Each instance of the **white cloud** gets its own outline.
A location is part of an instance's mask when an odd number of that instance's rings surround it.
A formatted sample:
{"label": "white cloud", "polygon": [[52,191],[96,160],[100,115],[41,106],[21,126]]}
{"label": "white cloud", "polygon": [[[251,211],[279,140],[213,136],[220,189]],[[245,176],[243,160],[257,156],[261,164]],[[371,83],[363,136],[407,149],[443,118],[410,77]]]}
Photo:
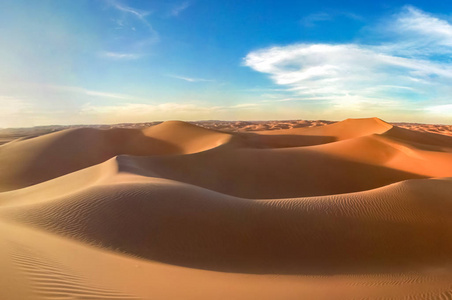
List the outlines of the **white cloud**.
{"label": "white cloud", "polygon": [[168,75],[166,76],[171,77],[177,79],[183,80],[189,82],[211,82],[216,81],[211,79],[196,78],[184,76],[174,75]]}
{"label": "white cloud", "polygon": [[240,104],[234,105],[227,108],[233,109],[244,108],[251,108],[256,107],[259,105],[255,103],[242,103]]}
{"label": "white cloud", "polygon": [[188,8],[191,4],[190,2],[186,1],[177,5],[172,8],[169,15],[175,17],[179,16],[180,12],[181,13]]}
{"label": "white cloud", "polygon": [[144,22],[148,22],[145,19],[145,17],[149,15],[150,13],[146,11],[141,10],[130,7],[116,0],[106,0],[107,3],[116,9],[123,12],[131,14],[135,16],[140,19],[144,20]]}
{"label": "white cloud", "polygon": [[107,5],[117,11],[118,15],[117,19],[114,19],[115,29],[118,29],[114,33],[111,39],[112,44],[107,51],[101,53],[101,57],[117,60],[132,60],[142,58],[147,51],[150,45],[159,41],[159,34],[148,20],[148,16],[152,13],[150,12],[134,8],[125,4],[119,0],[104,0]]}
{"label": "white cloud", "polygon": [[452,104],[447,104],[443,105],[439,105],[429,106],[425,108],[426,111],[430,113],[441,115],[448,115],[452,117]]}
{"label": "white cloud", "polygon": [[27,86],[37,89],[44,89],[60,91],[71,93],[80,94],[90,96],[105,98],[119,99],[126,100],[126,99],[131,100],[146,100],[141,98],[131,95],[116,93],[100,91],[91,90],[79,87],[73,86],[46,85],[35,85],[31,84]]}
{"label": "white cloud", "polygon": [[160,104],[138,103],[123,103],[116,105],[103,106],[87,103],[82,106],[80,111],[80,115],[92,115],[99,119],[106,120],[109,122],[115,122],[134,121],[132,122],[151,120],[180,119],[201,119],[210,118],[214,115],[222,114],[226,112],[242,111],[245,109],[250,109],[257,108],[263,104],[259,105],[254,103],[245,103],[234,105],[225,105],[219,106],[203,105],[192,103],[166,103]]}
{"label": "white cloud", "polygon": [[87,90],[83,89],[83,91],[86,95],[93,96],[108,98],[121,99],[131,99],[135,98],[135,97],[128,95],[111,93],[95,91]]}
{"label": "white cloud", "polygon": [[29,115],[34,111],[33,106],[27,101],[23,99],[15,97],[7,96],[0,96],[0,127],[7,127],[18,126],[24,119],[28,119]]}
{"label": "white cloud", "polygon": [[[226,120],[249,119],[266,119],[273,115],[274,110],[270,110],[269,105],[264,103],[247,103],[223,105],[214,105],[207,103],[201,103],[197,102],[186,102],[182,103],[172,102],[157,104],[159,103],[139,103],[125,102],[114,105],[100,105],[93,102],[84,104],[80,109],[77,117],[87,123],[111,123],[134,122],[142,122],[180,119],[178,120],[204,120],[221,119]],[[283,112],[290,114],[293,119],[293,110]]]}
{"label": "white cloud", "polygon": [[448,21],[440,19],[411,6],[406,6],[399,15],[398,14],[394,21],[388,24],[388,30],[392,30],[396,35],[405,39],[411,40],[420,46],[425,46],[428,44],[445,46],[450,47],[452,46],[452,26]]}
{"label": "white cloud", "polygon": [[363,19],[362,17],[356,14],[350,12],[336,11],[331,11],[327,12],[321,11],[323,12],[318,12],[310,14],[306,16],[301,19],[301,24],[307,27],[312,27],[316,25],[320,22],[327,22],[335,20],[338,17],[343,17],[348,18],[354,20],[362,21]]}
{"label": "white cloud", "polygon": [[32,107],[31,106],[28,102],[22,99],[17,98],[8,96],[0,96],[0,106],[3,108],[0,110],[1,114],[1,118],[5,118],[9,115],[16,114],[23,112],[24,110],[28,110]]}
{"label": "white cloud", "polygon": [[332,20],[332,16],[329,14],[324,12],[320,12],[318,13],[314,13],[307,16],[302,19],[302,24],[305,26],[310,27],[314,26],[318,22],[328,21]]}
{"label": "white cloud", "polygon": [[82,106],[81,113],[84,114],[105,114],[109,115],[112,114],[135,115],[145,115],[159,112],[178,111],[176,110],[189,111],[197,108],[193,105],[185,104],[179,104],[169,103],[157,105],[147,104],[127,103],[119,105],[105,106],[95,105],[88,103]]}
{"label": "white cloud", "polygon": [[110,52],[104,51],[106,52],[101,52],[101,56],[112,59],[117,60],[133,60],[138,59],[142,57],[142,55],[135,53],[124,53],[114,52]]}
{"label": "white cloud", "polygon": [[298,44],[268,48],[250,52],[244,59],[245,65],[259,72],[268,74],[275,83],[282,86],[299,98],[314,99],[329,99],[336,109],[368,109],[381,105],[384,101],[390,106],[405,104],[411,100],[426,100],[437,101],[447,99],[452,91],[450,84],[452,80],[452,61],[441,56],[445,53],[452,53],[452,25],[446,21],[423,12],[411,6],[407,6],[385,23],[385,27],[377,26],[377,30],[391,38],[379,45],[361,44]]}

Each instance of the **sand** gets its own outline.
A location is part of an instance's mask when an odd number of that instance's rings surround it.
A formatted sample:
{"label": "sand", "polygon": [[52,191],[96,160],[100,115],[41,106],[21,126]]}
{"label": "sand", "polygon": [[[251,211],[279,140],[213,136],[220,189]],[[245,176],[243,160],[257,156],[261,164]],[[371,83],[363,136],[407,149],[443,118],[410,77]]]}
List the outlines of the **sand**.
{"label": "sand", "polygon": [[260,130],[232,130],[208,129],[184,122],[172,121],[145,128],[71,129],[5,143],[0,149],[0,299],[356,299],[450,299],[452,295],[452,136],[394,126],[376,118],[354,119],[314,126],[262,126]]}

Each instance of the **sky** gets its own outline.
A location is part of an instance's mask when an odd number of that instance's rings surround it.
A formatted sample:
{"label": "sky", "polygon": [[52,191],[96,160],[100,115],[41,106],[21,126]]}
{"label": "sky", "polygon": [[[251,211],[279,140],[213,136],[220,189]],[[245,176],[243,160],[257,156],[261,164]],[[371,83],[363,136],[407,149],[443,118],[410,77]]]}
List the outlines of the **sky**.
{"label": "sky", "polygon": [[361,117],[378,117],[388,121],[452,124],[452,2],[419,0],[409,2],[393,0],[382,1],[310,0],[301,1],[279,0],[42,0],[0,0],[0,127],[23,127],[47,125],[96,124],[174,120],[255,120],[312,119],[337,120]]}

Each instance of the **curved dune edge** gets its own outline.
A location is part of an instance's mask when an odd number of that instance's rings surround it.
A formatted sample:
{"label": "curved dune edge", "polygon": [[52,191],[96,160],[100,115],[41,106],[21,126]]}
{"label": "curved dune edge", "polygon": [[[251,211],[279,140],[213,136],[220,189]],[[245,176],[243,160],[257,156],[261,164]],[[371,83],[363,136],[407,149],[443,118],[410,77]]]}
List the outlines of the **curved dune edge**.
{"label": "curved dune edge", "polygon": [[0,146],[0,164],[2,168],[0,175],[0,191],[5,191],[17,189],[40,183],[61,176],[101,163],[120,154],[125,154],[141,156],[183,154],[203,151],[229,143],[233,137],[229,134],[217,132],[205,129],[183,122],[169,121],[144,130],[115,128],[106,130],[87,128],[65,130],[30,139],[16,141]]}
{"label": "curved dune edge", "polygon": [[[254,299],[410,298],[452,298],[452,200],[452,138],[402,129],[374,118],[344,121],[319,128],[297,128],[273,132],[226,134],[201,128],[181,122],[169,122],[143,130],[84,130],[67,131],[0,146],[0,159],[14,158],[0,174],[5,192],[0,192],[0,262],[4,271],[0,273],[0,297],[8,299],[48,299],[59,298],[114,299]],[[36,175],[39,180],[32,186],[29,179]]]}
{"label": "curved dune edge", "polygon": [[423,269],[427,266],[440,267],[452,259],[452,225],[449,213],[452,208],[450,198],[452,179],[427,179],[406,181],[370,191],[340,195],[289,199],[251,200],[229,196],[193,186],[166,180],[150,178],[141,178],[141,182],[127,176],[81,190],[69,195],[33,203],[26,194],[23,199],[0,208],[0,218],[41,228],[104,247],[118,250],[152,260],[196,268],[235,272],[266,273],[329,274],[333,273],[399,271]]}
{"label": "curved dune edge", "polygon": [[259,132],[260,134],[267,135],[288,135],[299,134],[311,136],[326,136],[333,137],[335,141],[342,140],[364,136],[374,134],[381,134],[395,127],[393,125],[389,124],[378,118],[364,118],[362,119],[347,119],[343,121],[324,126],[305,128],[296,128],[280,130],[264,131]]}
{"label": "curved dune edge", "polygon": [[340,140],[385,131],[392,126],[378,119],[348,120],[319,128],[303,129],[280,130],[278,136],[264,134],[231,134],[206,129],[180,121],[169,121],[141,130],[116,128],[106,130],[87,128],[65,130],[34,138],[16,141],[0,146],[0,164],[2,168],[0,175],[0,192],[22,188],[49,180],[98,164],[118,155],[154,156],[197,153],[225,145],[230,145],[230,148],[266,148],[297,147],[328,143]]}
{"label": "curved dune edge", "polygon": [[[60,132],[13,143],[0,147],[0,164],[4,168],[0,175],[0,191],[14,190],[56,178],[95,165],[119,155],[140,156],[128,159],[130,165],[138,165],[137,169],[154,176],[182,181],[236,196],[250,198],[274,198],[334,194],[361,191],[412,178],[439,177],[452,176],[452,170],[448,167],[452,160],[452,138],[428,133],[414,132],[390,125],[376,118],[368,119],[350,119],[322,127],[293,129],[270,132],[231,135],[201,128],[187,123],[175,121],[167,122],[142,130],[121,129],[101,130],[87,128]],[[268,188],[260,191],[255,188],[264,185]],[[364,173],[373,180],[367,180],[359,173]],[[237,186],[227,186],[229,182]]]}
{"label": "curved dune edge", "polygon": [[[170,181],[151,179],[146,183],[124,183],[133,179],[122,173],[117,178],[73,195],[49,200],[40,203],[24,202],[0,208],[0,259],[8,262],[7,269],[15,284],[9,289],[19,288],[21,283],[27,287],[19,289],[36,299],[48,299],[48,295],[61,294],[60,284],[64,285],[64,295],[75,297],[85,291],[101,299],[165,299],[169,296],[198,298],[208,295],[221,299],[258,297],[262,299],[309,297],[378,297],[449,297],[452,275],[450,269],[450,244],[437,245],[451,240],[450,207],[451,179],[432,179],[409,181],[371,191],[339,196],[297,199],[253,200],[237,199],[206,190]],[[40,273],[49,275],[49,270],[59,275],[49,279],[48,285],[28,286],[24,281],[34,279],[33,274]],[[315,258],[324,267],[334,267],[335,271],[326,269],[313,275],[309,267]],[[337,269],[344,262],[359,264],[364,270]],[[385,273],[381,267],[385,262],[389,264],[390,273]],[[242,273],[275,273],[279,276],[246,274]],[[178,283],[178,290],[169,286],[175,279]],[[208,263],[211,268],[229,273],[207,271]],[[148,255],[138,251],[143,249],[152,250]],[[358,232],[350,234],[351,228],[360,228]],[[21,299],[16,292],[10,299]],[[279,245],[271,250],[265,245]],[[340,265],[334,264],[334,259],[340,260]],[[33,267],[26,265],[27,261],[33,262]],[[296,275],[280,275],[288,272]],[[72,237],[68,240],[59,236]]]}

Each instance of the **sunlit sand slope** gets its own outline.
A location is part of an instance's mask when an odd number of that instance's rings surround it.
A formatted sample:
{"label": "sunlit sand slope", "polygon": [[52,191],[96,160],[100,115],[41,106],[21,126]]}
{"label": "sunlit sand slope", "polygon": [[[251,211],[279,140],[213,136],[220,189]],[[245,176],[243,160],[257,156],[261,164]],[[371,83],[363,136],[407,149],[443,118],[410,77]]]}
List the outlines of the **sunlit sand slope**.
{"label": "sunlit sand slope", "polygon": [[231,135],[203,129],[183,122],[172,121],[160,124],[145,130],[131,129],[116,129],[103,130],[89,128],[66,130],[26,140],[16,141],[0,146],[0,164],[2,168],[0,175],[0,191],[21,188],[48,180],[100,163],[120,154],[145,155],[179,154],[197,152],[218,146],[229,141]]}
{"label": "sunlit sand slope", "polygon": [[393,126],[374,118],[349,120],[321,127],[229,134],[205,129],[181,122],[167,122],[142,130],[120,129],[103,130],[87,129],[69,130],[6,144],[0,147],[0,254],[0,299],[334,299],[349,298],[434,299],[452,297],[452,137],[413,131]]}

